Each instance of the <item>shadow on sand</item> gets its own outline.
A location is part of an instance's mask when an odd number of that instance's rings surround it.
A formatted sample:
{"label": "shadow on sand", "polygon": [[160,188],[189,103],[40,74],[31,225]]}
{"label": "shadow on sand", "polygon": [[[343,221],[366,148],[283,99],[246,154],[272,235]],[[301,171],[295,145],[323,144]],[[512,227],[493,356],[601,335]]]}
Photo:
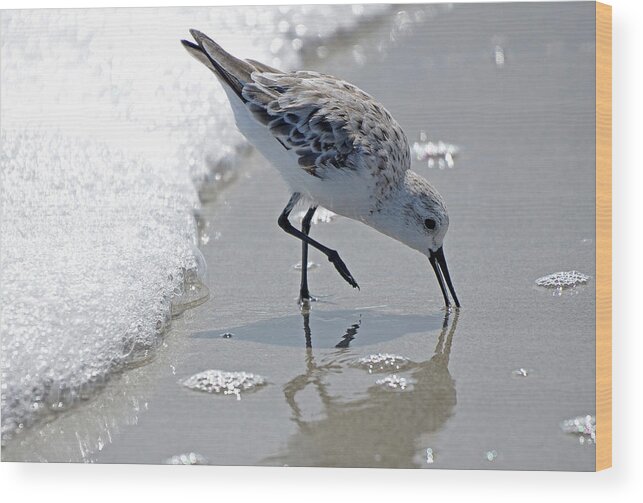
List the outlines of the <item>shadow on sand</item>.
{"label": "shadow on sand", "polygon": [[280,346],[301,346],[304,342],[306,347],[324,348],[365,346],[395,339],[410,334],[435,332],[441,326],[442,314],[426,315],[404,315],[384,313],[369,309],[360,310],[314,311],[284,317],[265,320],[220,330],[211,330],[192,333],[191,337],[205,339],[220,338],[224,332],[231,332],[235,339],[245,340]]}

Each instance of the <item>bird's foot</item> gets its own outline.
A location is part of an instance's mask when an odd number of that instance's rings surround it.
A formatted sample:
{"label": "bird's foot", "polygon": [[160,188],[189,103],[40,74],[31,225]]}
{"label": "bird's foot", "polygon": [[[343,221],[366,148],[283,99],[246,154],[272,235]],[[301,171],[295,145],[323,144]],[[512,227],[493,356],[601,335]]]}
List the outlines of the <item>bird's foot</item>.
{"label": "bird's foot", "polygon": [[333,264],[338,272],[353,288],[357,288],[359,291],[359,286],[353,277],[345,264],[342,260],[339,255],[336,251],[332,251],[328,256],[328,260]]}
{"label": "bird's foot", "polygon": [[298,304],[302,313],[310,313],[312,306],[310,305],[318,300],[316,297],[311,296],[309,294],[305,296],[304,295],[300,295],[298,302]]}
{"label": "bird's foot", "polygon": [[309,305],[314,302],[318,302],[318,298],[313,296],[308,293],[304,294],[305,293],[301,293],[298,299],[298,303],[300,306]]}

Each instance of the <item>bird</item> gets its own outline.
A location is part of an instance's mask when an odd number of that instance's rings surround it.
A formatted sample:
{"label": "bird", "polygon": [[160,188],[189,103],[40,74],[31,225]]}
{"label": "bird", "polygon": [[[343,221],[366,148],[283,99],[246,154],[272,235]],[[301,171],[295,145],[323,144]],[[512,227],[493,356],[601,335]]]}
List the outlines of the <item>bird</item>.
{"label": "bird", "polygon": [[[248,140],[279,172],[291,190],[291,195],[278,220],[278,225],[286,232],[302,241],[302,262],[299,302],[304,305],[311,301],[307,277],[308,245],[325,255],[345,281],[358,290],[359,285],[337,251],[310,237],[311,223],[317,208],[322,207],[342,216],[361,222],[425,255],[433,268],[447,309],[451,307],[447,286],[457,309],[461,306],[451,279],[443,249],[443,242],[449,226],[448,212],[442,196],[426,179],[410,169],[410,148],[403,130],[384,106],[358,87],[339,78],[313,71],[282,71],[255,60],[235,57],[202,32],[192,29],[190,33],[194,41],[180,40],[187,52],[210,70],[221,83],[231,105],[237,127]],[[298,230],[288,218],[297,204],[306,204],[308,208]]]}

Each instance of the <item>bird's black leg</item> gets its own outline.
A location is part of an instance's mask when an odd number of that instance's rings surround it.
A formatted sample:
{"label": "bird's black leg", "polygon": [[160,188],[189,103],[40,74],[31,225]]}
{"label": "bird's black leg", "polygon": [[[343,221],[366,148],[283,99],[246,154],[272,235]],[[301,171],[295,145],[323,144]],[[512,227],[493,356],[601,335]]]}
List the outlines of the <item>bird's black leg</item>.
{"label": "bird's black leg", "polygon": [[340,257],[336,250],[333,250],[316,241],[303,232],[295,228],[290,222],[288,217],[301,197],[301,193],[294,193],[278,219],[278,224],[283,230],[322,252],[335,267],[338,272],[349,284],[355,288],[359,288],[357,283]]}
{"label": "bird's black leg", "polygon": [[[307,302],[311,299],[308,287],[307,275],[308,265],[308,243],[302,240],[302,258],[301,262],[302,266],[301,276],[300,293],[299,299],[301,304]],[[314,206],[309,208],[309,209],[302,220],[302,232],[307,236],[309,236],[312,219],[317,208]]]}

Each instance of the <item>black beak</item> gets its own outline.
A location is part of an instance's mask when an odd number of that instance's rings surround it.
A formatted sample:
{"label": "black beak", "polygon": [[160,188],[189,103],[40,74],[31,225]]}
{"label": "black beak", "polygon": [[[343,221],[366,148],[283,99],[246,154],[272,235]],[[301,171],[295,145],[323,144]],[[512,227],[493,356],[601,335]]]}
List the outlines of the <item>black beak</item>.
{"label": "black beak", "polygon": [[450,303],[445,284],[445,280],[456,307],[461,307],[454,288],[451,279],[442,247],[435,251],[436,252],[430,250],[429,260],[433,268],[439,283],[445,302],[446,308],[450,307]]}

